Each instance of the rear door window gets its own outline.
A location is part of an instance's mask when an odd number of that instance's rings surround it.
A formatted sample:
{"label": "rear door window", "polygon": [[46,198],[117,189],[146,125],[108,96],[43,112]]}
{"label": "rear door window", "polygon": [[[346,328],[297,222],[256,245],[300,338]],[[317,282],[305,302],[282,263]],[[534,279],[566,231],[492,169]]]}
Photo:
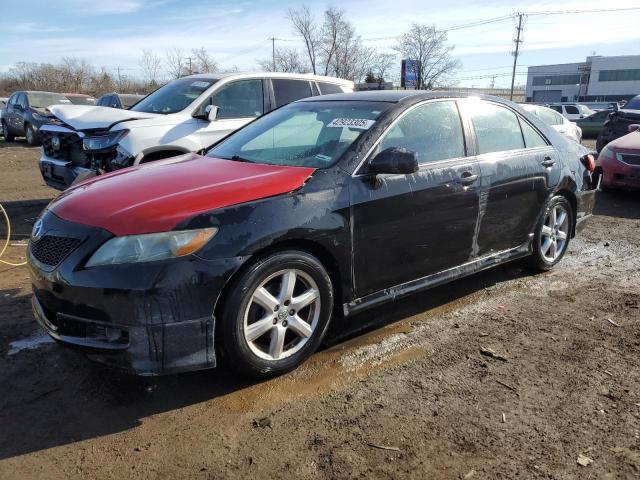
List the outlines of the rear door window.
{"label": "rear door window", "polygon": [[560,106],[555,105],[551,105],[550,108],[562,114],[563,112],[562,107]]}
{"label": "rear door window", "polygon": [[566,113],[569,114],[578,114],[580,113],[578,108],[575,106],[565,106]]}
{"label": "rear door window", "polygon": [[330,83],[324,82],[317,82],[318,85],[320,89],[321,94],[326,94],[343,93],[343,92],[342,88],[338,85]]}
{"label": "rear door window", "polygon": [[281,79],[273,79],[272,81],[276,104],[276,108],[300,99],[309,97],[313,95],[311,89],[310,82],[305,80]]}
{"label": "rear door window", "polygon": [[389,148],[404,148],[416,153],[419,165],[432,162],[465,156],[465,150],[464,137],[460,118],[455,101],[438,101],[417,106],[409,111],[387,132],[378,146],[374,154]]}
{"label": "rear door window", "polygon": [[263,114],[263,93],[262,80],[256,79],[250,80],[241,80],[226,84],[211,97],[210,103],[218,107],[218,111],[217,118],[223,119],[236,118],[254,118]]}
{"label": "rear door window", "polygon": [[525,147],[522,132],[516,114],[507,108],[481,100],[472,100],[467,103],[477,140],[478,152],[480,154],[521,149]]}

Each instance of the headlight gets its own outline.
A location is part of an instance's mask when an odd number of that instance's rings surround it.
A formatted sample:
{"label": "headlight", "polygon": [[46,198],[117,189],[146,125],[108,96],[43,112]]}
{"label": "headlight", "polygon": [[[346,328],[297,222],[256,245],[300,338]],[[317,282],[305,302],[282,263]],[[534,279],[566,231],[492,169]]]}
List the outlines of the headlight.
{"label": "headlight", "polygon": [[147,262],[188,255],[194,253],[204,246],[219,230],[214,227],[201,229],[165,232],[160,233],[125,236],[112,238],[100,247],[87,262],[86,267],[92,267],[102,265]]}
{"label": "headlight", "polygon": [[113,147],[129,133],[129,130],[124,129],[109,133],[105,135],[95,136],[88,136],[83,139],[83,146],[84,150],[88,150],[95,151],[108,149]]}

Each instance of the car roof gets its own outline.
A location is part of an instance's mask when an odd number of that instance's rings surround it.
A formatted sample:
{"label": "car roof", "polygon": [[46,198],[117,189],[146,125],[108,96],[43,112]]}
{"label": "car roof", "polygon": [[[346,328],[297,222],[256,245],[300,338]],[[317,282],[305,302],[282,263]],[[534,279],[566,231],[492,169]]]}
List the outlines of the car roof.
{"label": "car roof", "polygon": [[180,78],[188,78],[208,80],[214,80],[216,81],[233,77],[237,79],[250,78],[272,78],[295,79],[302,79],[320,81],[352,87],[354,82],[348,80],[332,77],[316,75],[309,73],[292,73],[270,72],[237,72],[235,73],[203,73],[186,76]]}
{"label": "car roof", "polygon": [[478,98],[495,101],[506,104],[506,100],[498,97],[487,95],[468,94],[459,92],[441,91],[415,90],[373,90],[371,91],[361,91],[349,93],[330,94],[298,100],[298,102],[330,101],[334,100],[339,101],[365,101],[397,103],[407,100],[414,102],[431,99],[448,98]]}

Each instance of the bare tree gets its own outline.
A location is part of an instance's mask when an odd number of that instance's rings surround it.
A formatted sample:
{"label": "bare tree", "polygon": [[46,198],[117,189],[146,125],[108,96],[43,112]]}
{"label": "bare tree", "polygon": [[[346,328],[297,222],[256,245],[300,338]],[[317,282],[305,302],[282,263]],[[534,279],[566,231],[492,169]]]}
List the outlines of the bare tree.
{"label": "bare tree", "polygon": [[144,79],[151,85],[157,85],[161,73],[162,59],[151,50],[143,50],[139,63]]}
{"label": "bare tree", "polygon": [[434,25],[430,26],[418,24],[413,24],[410,30],[399,39],[398,44],[394,47],[404,58],[418,61],[416,72],[418,89],[431,88],[446,84],[452,74],[460,67],[460,63],[451,56],[454,46],[447,44],[447,31],[437,31]]}
{"label": "bare tree", "polygon": [[333,7],[329,7],[324,13],[324,22],[322,27],[320,44],[322,61],[324,65],[324,75],[329,75],[332,63],[335,59],[336,52],[340,40],[344,40],[344,36],[350,25],[344,19],[344,12]]}
{"label": "bare tree", "polygon": [[208,52],[204,47],[201,47],[197,49],[192,49],[192,54],[195,61],[195,68],[197,72],[204,73],[213,73],[218,70],[218,66],[216,61],[210,56]]}
{"label": "bare tree", "polygon": [[85,93],[95,95],[100,95],[117,89],[123,93],[146,93],[155,87],[135,79],[122,77],[118,79],[104,67],[97,69],[84,60],[73,58],[66,58],[57,64],[17,63],[5,74],[0,77],[0,94],[6,94],[16,90],[40,90],[64,93]]}
{"label": "bare tree", "polygon": [[[279,72],[298,73],[304,73],[309,72],[310,68],[306,63],[298,50],[291,48],[279,48],[275,50],[275,71]],[[262,70],[267,71],[273,71],[274,58],[265,58],[258,62]]]}
{"label": "bare tree", "polygon": [[165,63],[167,70],[169,74],[172,79],[177,79],[183,76],[187,73],[186,58],[182,49],[178,48],[172,48],[165,51]]}
{"label": "bare tree", "polygon": [[385,79],[391,68],[396,62],[396,55],[388,53],[380,53],[375,55],[372,66],[371,70],[376,79],[379,84],[379,87],[382,87],[382,85],[385,81]]}
{"label": "bare tree", "polygon": [[308,6],[304,5],[299,9],[287,9],[287,15],[293,25],[295,32],[304,40],[308,58],[313,74],[316,74],[317,54],[321,41],[321,33]]}

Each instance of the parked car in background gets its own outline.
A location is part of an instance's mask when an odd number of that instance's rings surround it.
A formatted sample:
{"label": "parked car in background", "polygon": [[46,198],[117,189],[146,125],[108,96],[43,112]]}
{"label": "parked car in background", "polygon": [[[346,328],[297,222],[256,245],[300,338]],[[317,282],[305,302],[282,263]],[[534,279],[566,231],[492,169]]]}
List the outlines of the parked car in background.
{"label": "parked car in background", "polygon": [[572,238],[591,216],[595,196],[590,173],[594,162],[584,146],[568,141],[543,122],[502,98],[418,91],[376,91],[309,97],[264,115],[215,145],[205,156],[192,153],[88,180],[59,195],[36,221],[28,249],[35,316],[48,333],[62,343],[89,349],[91,359],[141,374],[152,375],[215,367],[218,360],[250,376],[267,377],[293,370],[319,347],[335,312],[350,315],[518,258],[537,271],[551,270],[562,259]]}
{"label": "parked car in background", "polygon": [[609,116],[613,110],[601,110],[589,116],[575,121],[575,122],[582,130],[583,137],[590,138],[597,138]]}
{"label": "parked car in background", "polygon": [[[0,97],[0,126],[1,124],[3,112],[6,106],[8,99],[7,97]],[[0,135],[3,136],[4,136],[4,132],[2,128],[0,128]]]}
{"label": "parked car in background", "polygon": [[114,92],[114,93],[105,94],[98,98],[95,105],[100,106],[122,109],[129,109],[139,101],[145,97],[144,95],[132,94],[119,94]]}
{"label": "parked car in background", "polygon": [[627,102],[623,108],[611,113],[608,119],[599,134],[597,140],[596,147],[599,152],[610,142],[627,134],[629,126],[633,124],[640,124],[640,95],[637,95]]}
{"label": "parked car in background", "polygon": [[565,117],[550,108],[539,105],[525,104],[521,104],[522,108],[536,116],[563,135],[579,143],[581,142],[583,133],[580,127],[576,125],[576,123],[570,121]]}
{"label": "parked car in background", "polygon": [[94,97],[85,94],[71,93],[63,93],[69,99],[72,104],[79,105],[95,105],[96,101]]}
{"label": "parked car in background", "polygon": [[548,104],[549,107],[562,115],[566,118],[573,121],[588,116],[596,112],[581,104],[573,104],[559,103],[557,104]]}
{"label": "parked car in background", "polygon": [[38,131],[41,126],[49,121],[49,112],[44,110],[53,105],[71,105],[70,100],[66,96],[57,93],[37,91],[18,91],[11,95],[3,112],[1,121],[2,125],[3,135],[6,141],[12,141],[17,137],[26,137],[28,145],[39,145],[41,137]]}
{"label": "parked car in background", "polygon": [[53,107],[52,112],[63,125],[42,128],[43,144],[40,168],[45,182],[55,188],[64,189],[77,179],[195,151],[201,151],[265,113],[295,100],[320,94],[353,91],[353,82],[334,78],[301,74],[263,73],[251,74],[202,74],[183,77],[165,85],[149,95],[127,110],[72,105]]}
{"label": "parked car in background", "polygon": [[583,102],[582,105],[584,105],[588,108],[596,112],[606,110],[612,111],[616,110],[620,107],[617,102]]}
{"label": "parked car in background", "polygon": [[640,189],[640,124],[633,124],[628,127],[630,132],[626,135],[613,140],[603,147],[598,156],[597,163],[598,170],[602,177],[600,184],[601,190],[606,191],[617,189]]}

